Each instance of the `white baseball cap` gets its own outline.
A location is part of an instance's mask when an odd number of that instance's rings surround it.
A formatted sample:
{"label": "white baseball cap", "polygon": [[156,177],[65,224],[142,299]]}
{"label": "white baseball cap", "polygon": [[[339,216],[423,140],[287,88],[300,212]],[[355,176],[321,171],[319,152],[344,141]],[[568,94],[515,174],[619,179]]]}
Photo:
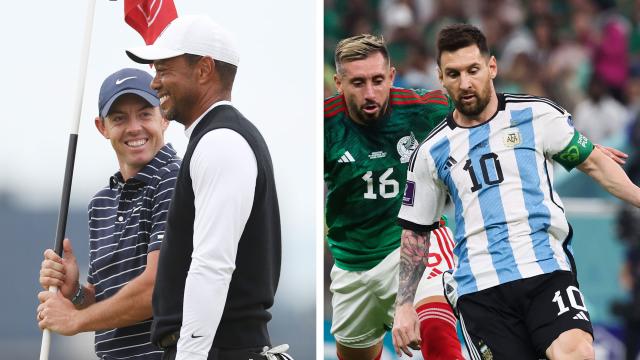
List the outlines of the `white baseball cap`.
{"label": "white baseball cap", "polygon": [[166,59],[186,54],[205,56],[237,66],[239,62],[239,54],[234,40],[228,31],[204,15],[185,15],[174,19],[160,35],[154,44],[126,50],[127,55],[134,61],[138,63],[149,64],[156,60]]}

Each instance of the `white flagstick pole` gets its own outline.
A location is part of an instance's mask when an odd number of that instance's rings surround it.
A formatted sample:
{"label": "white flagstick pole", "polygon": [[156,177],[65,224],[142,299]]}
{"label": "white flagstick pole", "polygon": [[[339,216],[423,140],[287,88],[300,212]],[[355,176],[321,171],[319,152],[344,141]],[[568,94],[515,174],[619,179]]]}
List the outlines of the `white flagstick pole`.
{"label": "white flagstick pole", "polygon": [[[62,257],[62,245],[66,229],[68,210],[77,143],[79,126],[81,114],[87,69],[91,39],[96,0],[89,0],[84,33],[84,38],[79,71],[80,76],[76,92],[74,113],[72,117],[72,125],[70,132],[63,187],[58,219],[55,244],[55,252]],[[51,334],[49,329],[44,329],[43,334],[40,353],[40,360],[48,360],[49,354]],[[53,286],[49,287],[50,292],[57,293],[57,287]]]}

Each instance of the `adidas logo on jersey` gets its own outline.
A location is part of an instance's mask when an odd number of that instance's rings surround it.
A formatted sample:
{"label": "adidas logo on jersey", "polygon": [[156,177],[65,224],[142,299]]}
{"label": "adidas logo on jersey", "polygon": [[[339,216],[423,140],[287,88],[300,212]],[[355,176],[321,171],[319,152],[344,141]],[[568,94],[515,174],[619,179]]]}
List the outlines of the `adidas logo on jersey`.
{"label": "adidas logo on jersey", "polygon": [[433,268],[433,269],[428,276],[428,280],[429,279],[439,276],[441,273],[442,275],[442,271],[437,268]]}
{"label": "adidas logo on jersey", "polygon": [[457,164],[457,162],[453,157],[449,156],[447,160],[445,165],[445,169],[450,169],[453,165]]}
{"label": "adidas logo on jersey", "polygon": [[355,162],[355,160],[349,151],[345,151],[345,152],[342,157],[338,160],[338,163],[346,163]]}
{"label": "adidas logo on jersey", "polygon": [[586,315],[586,314],[583,313],[585,312],[580,311],[578,314],[573,317],[573,319],[581,319],[587,321],[589,321]]}

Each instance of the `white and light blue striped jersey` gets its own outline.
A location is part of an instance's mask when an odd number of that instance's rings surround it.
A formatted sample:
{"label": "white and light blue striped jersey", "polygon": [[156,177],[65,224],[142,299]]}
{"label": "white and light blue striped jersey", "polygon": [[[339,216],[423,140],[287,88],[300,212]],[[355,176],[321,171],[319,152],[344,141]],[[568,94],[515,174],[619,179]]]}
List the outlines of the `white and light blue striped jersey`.
{"label": "white and light blue striped jersey", "polygon": [[468,128],[458,127],[451,114],[427,138],[414,153],[410,161],[404,198],[398,220],[404,228],[429,230],[431,225],[437,222],[443,209],[446,196],[450,195],[455,207],[455,253],[458,265],[454,273],[459,296],[513,281],[559,270],[571,270],[569,225],[565,216],[562,202],[553,188],[553,156],[564,150],[572,140],[575,131],[570,114],[550,100],[526,95],[498,94],[498,111],[490,120],[480,125]]}

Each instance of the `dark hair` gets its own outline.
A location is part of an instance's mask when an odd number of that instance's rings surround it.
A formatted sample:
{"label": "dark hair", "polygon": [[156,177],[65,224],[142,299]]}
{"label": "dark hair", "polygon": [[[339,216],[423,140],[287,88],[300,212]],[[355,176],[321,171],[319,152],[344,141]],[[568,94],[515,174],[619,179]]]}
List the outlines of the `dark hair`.
{"label": "dark hair", "polygon": [[480,51],[484,55],[489,55],[489,50],[487,43],[486,38],[482,32],[477,28],[469,24],[454,24],[445,27],[440,30],[437,37],[437,62],[440,66],[441,53],[446,51],[451,52],[473,45],[477,45]]}
{"label": "dark hair", "polygon": [[214,60],[215,66],[217,70],[219,76],[223,85],[231,90],[237,71],[237,66],[218,60]]}
{"label": "dark hair", "polygon": [[[223,86],[230,89],[233,84],[237,70],[237,66],[224,62],[219,60],[213,59],[216,71],[217,72]],[[184,54],[184,55],[187,62],[190,66],[194,66],[198,61],[204,57],[204,56],[192,54]]]}

